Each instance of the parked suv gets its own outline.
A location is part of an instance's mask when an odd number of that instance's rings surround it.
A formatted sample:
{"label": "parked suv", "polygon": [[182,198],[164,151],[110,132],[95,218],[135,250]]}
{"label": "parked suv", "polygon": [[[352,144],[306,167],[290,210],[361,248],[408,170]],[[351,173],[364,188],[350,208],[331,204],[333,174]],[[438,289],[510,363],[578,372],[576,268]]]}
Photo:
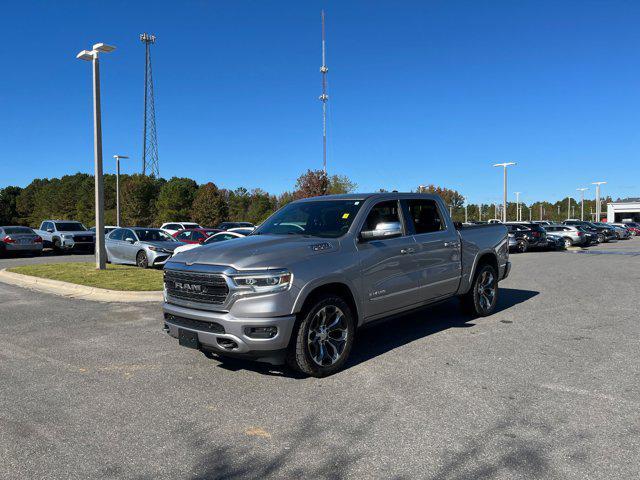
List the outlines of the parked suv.
{"label": "parked suv", "polygon": [[570,225],[564,225],[559,224],[555,225],[548,225],[544,226],[545,230],[550,234],[560,235],[564,241],[565,247],[568,247],[576,245],[581,246],[585,246],[589,243],[587,235],[582,231],[578,229],[578,227]]}
{"label": "parked suv", "polygon": [[353,344],[356,328],[370,322],[459,295],[466,310],[484,317],[495,311],[498,294],[498,282],[509,274],[507,235],[504,225],[454,226],[444,203],[439,196],[422,194],[379,193],[326,196],[295,201],[278,210],[249,236],[202,246],[176,255],[164,267],[165,294],[164,313],[165,330],[183,346],[200,350],[207,356],[219,355],[246,358],[277,364],[285,362],[305,374],[321,377],[336,372],[345,364]]}
{"label": "parked suv", "polygon": [[89,230],[81,223],[77,221],[55,220],[45,220],[41,224],[39,229],[35,231],[43,240],[43,246],[53,248],[54,251],[58,253],[65,251],[76,251],[80,250],[93,252],[95,247],[95,232]]}
{"label": "parked suv", "polygon": [[510,232],[519,232],[527,240],[528,248],[546,247],[547,240],[546,239],[546,231],[542,226],[534,223],[514,222],[507,222],[506,225]]}
{"label": "parked suv", "polygon": [[617,236],[614,230],[608,227],[599,226],[591,222],[584,221],[578,220],[567,220],[561,223],[565,225],[581,226],[592,232],[596,234],[598,243],[608,242],[612,240],[617,240]]}

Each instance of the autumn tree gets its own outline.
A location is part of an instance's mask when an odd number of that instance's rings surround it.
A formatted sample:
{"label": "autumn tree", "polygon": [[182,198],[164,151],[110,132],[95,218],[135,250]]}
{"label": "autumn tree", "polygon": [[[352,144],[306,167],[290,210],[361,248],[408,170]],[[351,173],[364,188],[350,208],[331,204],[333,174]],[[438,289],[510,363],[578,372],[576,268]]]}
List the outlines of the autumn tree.
{"label": "autumn tree", "polygon": [[436,194],[440,196],[443,200],[446,205],[454,208],[452,209],[457,209],[463,207],[465,199],[460,193],[455,190],[437,186],[431,184],[427,186],[419,186],[417,191],[421,193],[427,193]]}
{"label": "autumn tree", "polygon": [[350,193],[356,190],[357,184],[351,181],[347,176],[343,175],[333,175],[328,178],[329,181],[327,190],[327,194],[343,194]]}
{"label": "autumn tree", "polygon": [[307,170],[307,172],[298,178],[295,187],[294,198],[299,199],[326,195],[329,188],[329,179],[324,171],[320,170]]}

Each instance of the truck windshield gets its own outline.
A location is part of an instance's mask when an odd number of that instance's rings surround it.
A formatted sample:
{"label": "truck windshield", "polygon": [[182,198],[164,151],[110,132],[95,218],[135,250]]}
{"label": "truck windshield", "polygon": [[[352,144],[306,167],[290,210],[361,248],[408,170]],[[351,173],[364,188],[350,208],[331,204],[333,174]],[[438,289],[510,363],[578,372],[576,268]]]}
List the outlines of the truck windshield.
{"label": "truck windshield", "polygon": [[62,232],[84,231],[87,230],[81,223],[77,222],[57,222],[55,223],[57,231]]}
{"label": "truck windshield", "polygon": [[347,232],[362,203],[360,200],[321,200],[317,201],[294,203],[287,205],[273,215],[256,230],[253,235],[269,234],[282,235],[288,234],[297,235],[305,235],[332,238],[340,237]]}

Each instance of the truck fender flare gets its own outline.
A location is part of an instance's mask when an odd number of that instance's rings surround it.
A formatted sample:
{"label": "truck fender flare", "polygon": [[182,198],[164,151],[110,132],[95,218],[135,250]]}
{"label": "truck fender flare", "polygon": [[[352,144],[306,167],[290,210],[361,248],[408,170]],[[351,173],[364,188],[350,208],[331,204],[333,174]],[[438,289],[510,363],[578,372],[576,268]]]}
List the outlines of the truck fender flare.
{"label": "truck fender flare", "polygon": [[[491,255],[499,269],[498,258],[496,252],[492,249],[485,249],[478,252],[475,257],[470,271],[468,279],[465,283],[467,283],[461,289],[460,294],[466,293],[469,289],[471,285],[476,271],[481,258],[486,255]],[[499,270],[497,273],[499,276]]]}
{"label": "truck fender flare", "polygon": [[306,300],[312,292],[321,287],[332,284],[341,284],[346,286],[349,290],[353,299],[357,312],[353,312],[358,318],[358,323],[360,323],[360,319],[362,312],[361,304],[357,288],[352,282],[342,275],[332,275],[330,276],[321,278],[307,283],[299,292],[293,306],[291,313],[296,314],[300,312]]}

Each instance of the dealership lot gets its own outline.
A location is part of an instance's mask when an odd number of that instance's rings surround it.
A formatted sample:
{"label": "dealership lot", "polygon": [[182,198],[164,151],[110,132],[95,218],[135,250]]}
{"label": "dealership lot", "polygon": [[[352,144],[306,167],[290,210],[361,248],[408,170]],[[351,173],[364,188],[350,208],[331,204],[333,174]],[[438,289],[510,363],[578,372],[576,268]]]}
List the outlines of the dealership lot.
{"label": "dealership lot", "polygon": [[[601,245],[587,252],[533,252],[512,256],[512,275],[501,284],[499,312],[478,321],[462,315],[453,301],[360,331],[348,369],[325,379],[303,378],[247,363],[210,361],[196,351],[182,348],[162,331],[161,305],[109,305],[49,296],[0,284],[0,430],[0,470],[5,478],[447,478],[638,478],[640,460],[640,326],[637,301],[640,282],[640,239]],[[0,269],[18,261],[88,261],[83,256],[0,260]]]}

